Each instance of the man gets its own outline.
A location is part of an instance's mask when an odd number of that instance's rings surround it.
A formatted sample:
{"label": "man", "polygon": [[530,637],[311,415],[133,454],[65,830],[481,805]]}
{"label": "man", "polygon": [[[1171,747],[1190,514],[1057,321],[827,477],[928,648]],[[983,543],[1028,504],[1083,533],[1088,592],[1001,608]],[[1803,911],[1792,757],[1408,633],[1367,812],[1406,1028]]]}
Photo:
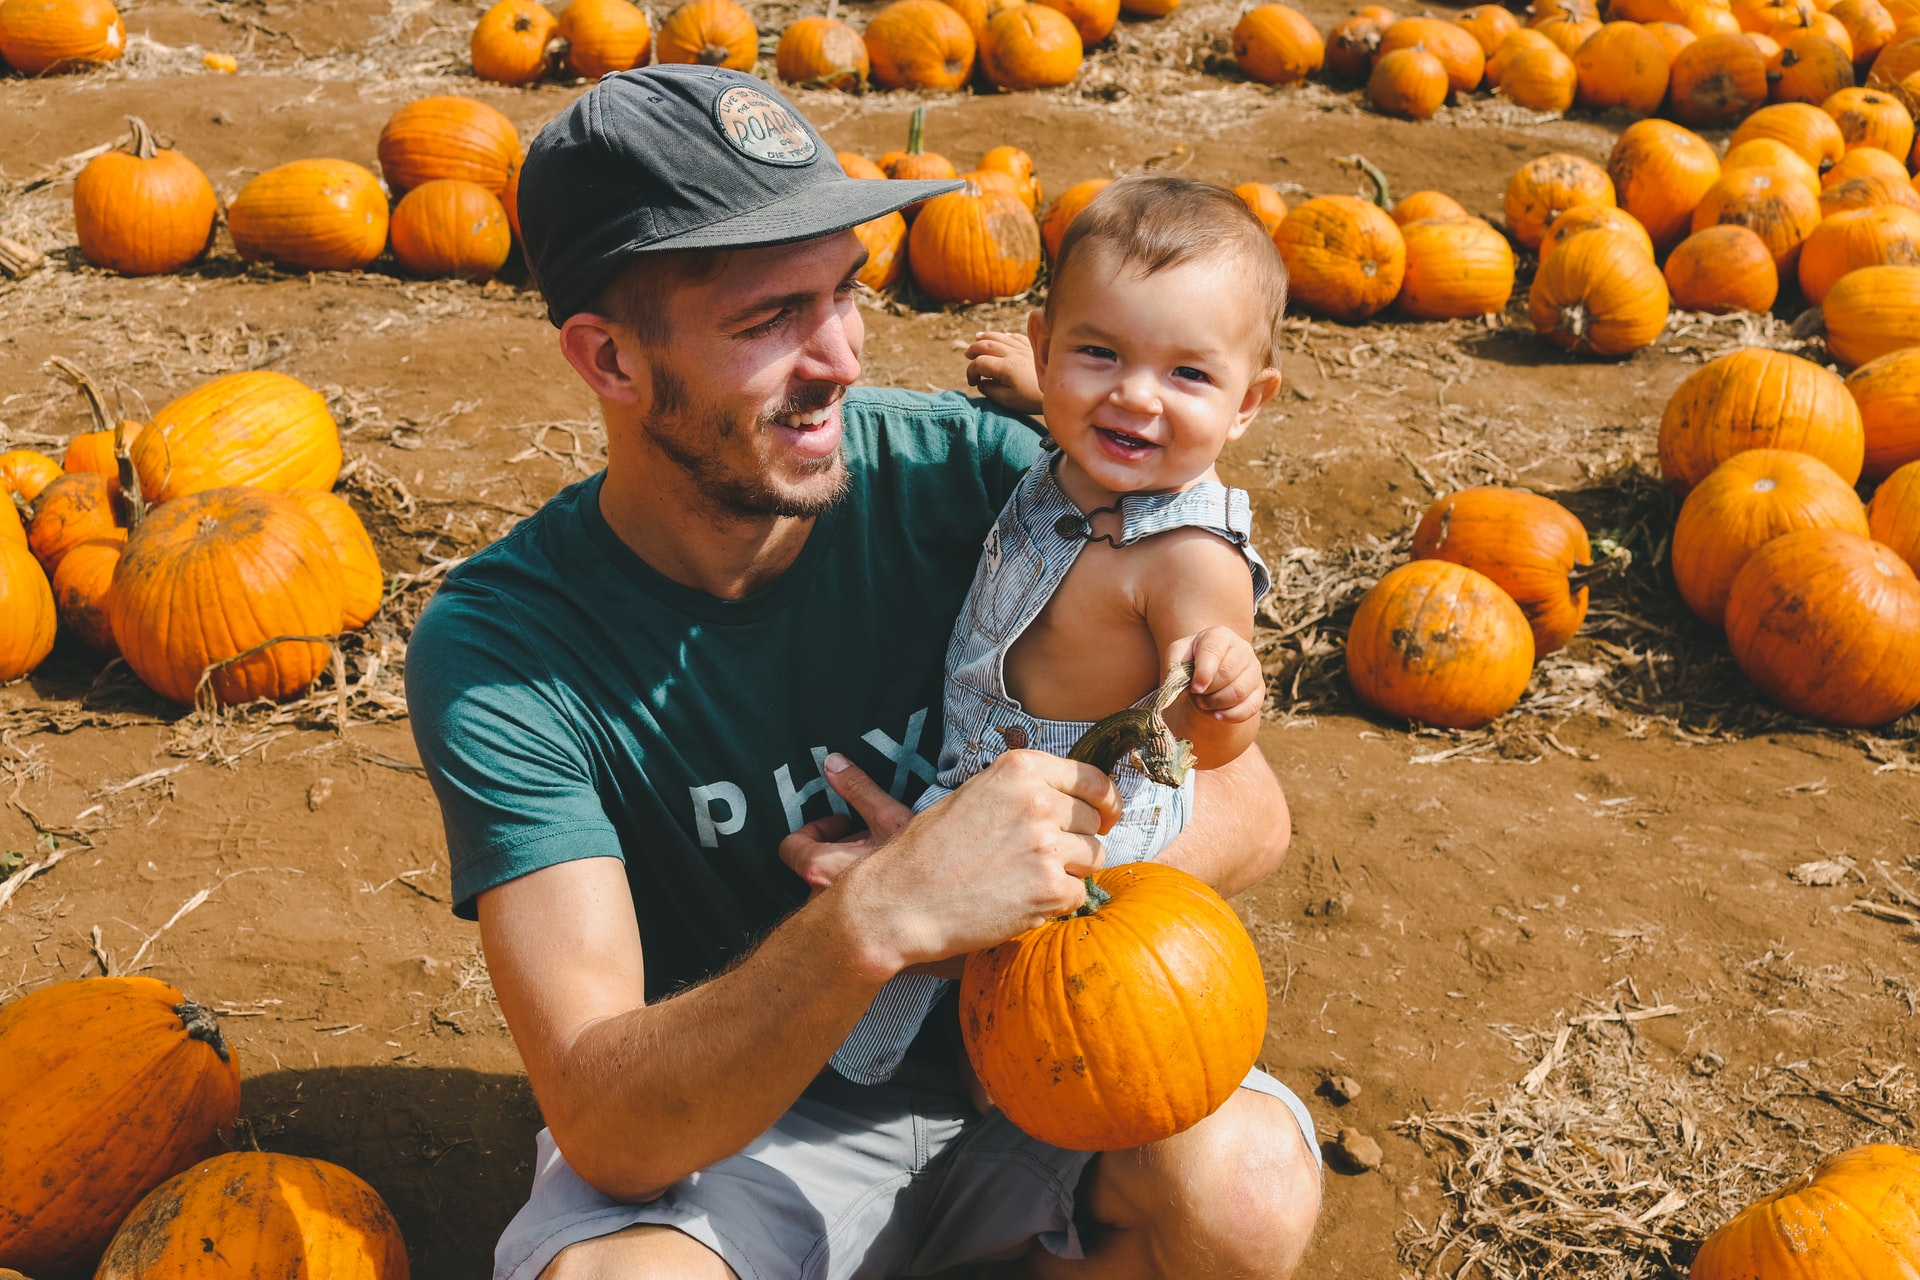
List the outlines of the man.
{"label": "man", "polygon": [[[415,734],[444,811],[459,911],[477,916],[493,982],[545,1117],[531,1199],[499,1242],[497,1277],[762,1277],[927,1275],[996,1260],[1031,1276],[1288,1276],[1296,1267],[1318,1211],[1319,1176],[1305,1109],[1261,1072],[1202,1125],[1156,1146],[1098,1157],[1045,1147],[975,1102],[950,1007],[935,1010],[890,1081],[854,1085],[825,1067],[885,982],[912,967],[938,971],[1079,904],[1118,805],[1110,781],[1087,766],[1015,749],[911,823],[904,802],[933,774],[943,648],[994,513],[1039,448],[1028,427],[964,397],[853,390],[864,326],[852,294],[865,254],[851,227],[954,185],[848,181],[812,127],[761,81],[712,67],[662,66],[607,77],[541,133],[519,188],[527,255],[570,364],[604,406],[609,464],[453,573],[419,622],[407,664]],[[1195,822],[1165,856],[1232,894],[1276,866],[1287,843],[1285,799],[1256,751],[1204,778]]]}

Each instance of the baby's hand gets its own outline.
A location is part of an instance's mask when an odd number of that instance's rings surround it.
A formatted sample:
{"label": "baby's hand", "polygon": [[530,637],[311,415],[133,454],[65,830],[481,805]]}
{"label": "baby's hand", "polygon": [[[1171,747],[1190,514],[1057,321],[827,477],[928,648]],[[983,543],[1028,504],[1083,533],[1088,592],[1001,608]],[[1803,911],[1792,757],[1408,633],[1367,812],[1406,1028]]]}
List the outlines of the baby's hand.
{"label": "baby's hand", "polygon": [[1258,716],[1265,699],[1265,682],[1257,656],[1250,641],[1226,627],[1210,627],[1192,636],[1177,639],[1168,649],[1166,667],[1191,660],[1195,668],[1187,696],[1195,709],[1229,723],[1245,722]]}
{"label": "baby's hand", "polygon": [[1031,346],[1026,335],[1007,332],[979,332],[965,353],[968,359],[967,382],[1001,407],[1017,413],[1038,414],[1042,412],[1041,394]]}

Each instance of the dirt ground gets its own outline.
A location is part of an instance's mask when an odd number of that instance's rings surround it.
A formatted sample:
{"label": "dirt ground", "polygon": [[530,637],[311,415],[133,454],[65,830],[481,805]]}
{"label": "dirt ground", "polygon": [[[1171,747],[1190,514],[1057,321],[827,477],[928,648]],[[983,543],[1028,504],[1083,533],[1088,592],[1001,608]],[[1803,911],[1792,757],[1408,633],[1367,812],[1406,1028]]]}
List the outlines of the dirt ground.
{"label": "dirt ground", "polygon": [[[1701,358],[1749,341],[1784,342],[1783,323],[1682,318],[1655,347],[1621,363],[1568,360],[1532,335],[1518,307],[1497,323],[1290,324],[1286,390],[1228,457],[1227,477],[1256,494],[1260,542],[1283,587],[1265,619],[1274,698],[1260,745],[1288,787],[1295,837],[1285,867],[1236,902],[1262,948],[1273,1000],[1264,1064],[1309,1099],[1324,1137],[1350,1126],[1382,1145],[1377,1170],[1335,1163],[1308,1276],[1475,1275],[1677,1274],[1704,1229],[1820,1155],[1872,1137],[1912,1141],[1916,928],[1900,919],[1920,839],[1920,728],[1836,734],[1769,712],[1672,592],[1658,554],[1672,505],[1648,479],[1660,406]],[[87,421],[45,359],[64,355],[154,407],[218,372],[271,366],[328,392],[350,459],[345,487],[408,588],[350,656],[346,723],[334,688],[277,715],[181,716],[73,644],[0,696],[0,845],[41,870],[0,883],[0,1000],[85,973],[147,971],[222,1009],[243,1063],[246,1141],[338,1161],[372,1181],[397,1212],[421,1277],[482,1275],[495,1236],[526,1193],[537,1113],[484,975],[474,928],[451,917],[445,840],[396,693],[406,630],[443,564],[496,538],[562,485],[598,469],[602,441],[590,399],[562,364],[536,298],[514,286],[410,282],[392,271],[307,277],[243,268],[223,234],[212,258],[181,275],[133,281],[90,270],[72,245],[72,157],[114,139],[134,113],[200,163],[226,198],[254,173],[296,157],[334,155],[372,166],[379,125],[401,101],[453,91],[495,103],[531,137],[580,87],[507,90],[472,80],[462,55],[476,7],[444,0],[161,0],[122,7],[135,44],[125,64],[80,76],[0,80],[0,232],[50,253],[48,268],[0,289],[0,444],[58,448]],[[1029,149],[1049,190],[1150,164],[1227,182],[1269,180],[1293,198],[1355,189],[1335,157],[1365,153],[1404,191],[1437,186],[1496,222],[1512,168],[1551,149],[1604,158],[1622,120],[1546,119],[1479,97],[1421,125],[1382,119],[1336,88],[1261,89],[1222,70],[1232,7],[1192,2],[1163,23],[1126,23],[1069,91],[929,98],[928,145],[966,166],[1003,141]],[[1542,667],[1522,708],[1490,734],[1413,734],[1358,709],[1337,670],[1341,609],[1402,550],[1413,517],[1437,491],[1490,480],[1552,493],[1637,551],[1634,573],[1598,591],[1588,633]],[[915,389],[957,386],[971,332],[1019,322],[1025,303],[944,312],[905,301],[871,303],[865,380]],[[835,146],[874,155],[899,144],[913,96],[794,95]],[[239,76],[204,72],[206,50],[238,53]],[[1335,1075],[1364,1086],[1345,1106],[1318,1089]],[[756,6],[767,31],[798,10]],[[1324,30],[1345,9],[1302,5]]]}

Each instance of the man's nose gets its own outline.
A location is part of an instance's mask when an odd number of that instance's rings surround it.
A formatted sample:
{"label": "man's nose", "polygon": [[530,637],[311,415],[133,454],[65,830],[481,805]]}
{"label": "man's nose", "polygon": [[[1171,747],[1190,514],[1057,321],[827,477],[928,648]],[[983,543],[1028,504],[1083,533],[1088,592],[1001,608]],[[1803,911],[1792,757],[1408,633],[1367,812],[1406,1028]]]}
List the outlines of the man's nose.
{"label": "man's nose", "polygon": [[796,371],[803,378],[849,386],[857,381],[860,371],[858,348],[861,335],[859,316],[835,309],[809,335]]}

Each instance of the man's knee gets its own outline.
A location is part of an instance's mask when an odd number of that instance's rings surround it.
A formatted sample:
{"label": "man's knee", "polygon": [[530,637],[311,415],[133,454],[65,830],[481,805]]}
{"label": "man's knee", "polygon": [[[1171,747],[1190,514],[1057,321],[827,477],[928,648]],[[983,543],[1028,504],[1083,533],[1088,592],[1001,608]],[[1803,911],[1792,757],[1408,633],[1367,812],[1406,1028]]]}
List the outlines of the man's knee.
{"label": "man's knee", "polygon": [[671,1227],[639,1226],[567,1247],[541,1272],[540,1280],[736,1280],[735,1273],[719,1256],[691,1237]]}

